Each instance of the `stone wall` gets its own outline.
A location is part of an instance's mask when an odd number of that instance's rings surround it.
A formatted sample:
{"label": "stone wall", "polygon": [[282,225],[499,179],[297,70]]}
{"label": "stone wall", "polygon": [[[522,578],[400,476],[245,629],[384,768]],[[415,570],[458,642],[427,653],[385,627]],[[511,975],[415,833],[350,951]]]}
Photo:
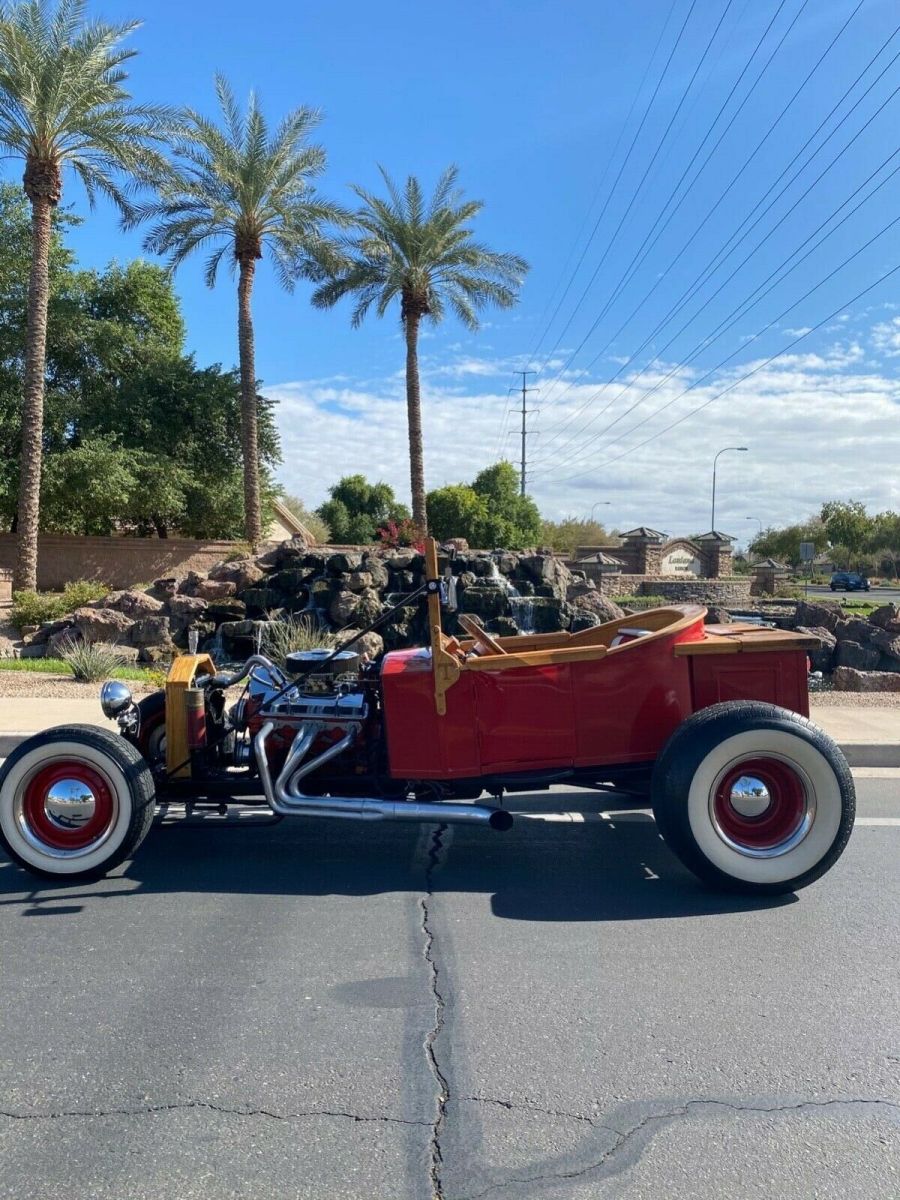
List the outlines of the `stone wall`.
{"label": "stone wall", "polygon": [[672,603],[690,603],[711,604],[727,607],[747,607],[751,601],[751,578],[741,576],[722,579],[688,579],[683,576],[660,577],[643,575],[610,574],[604,576],[598,586],[603,595],[614,598],[626,595],[657,595]]}
{"label": "stone wall", "polygon": [[[104,582],[117,589],[125,588],[163,576],[182,576],[191,571],[203,572],[236,551],[239,544],[229,541],[209,541],[179,538],[158,539],[149,538],[43,535],[39,538],[38,585],[40,590],[61,590],[67,582],[84,579]],[[0,534],[0,599],[3,599],[3,573],[12,571],[15,563],[16,539],[15,534]]]}
{"label": "stone wall", "polygon": [[9,602],[11,600],[12,580],[12,569],[0,568],[0,604]]}

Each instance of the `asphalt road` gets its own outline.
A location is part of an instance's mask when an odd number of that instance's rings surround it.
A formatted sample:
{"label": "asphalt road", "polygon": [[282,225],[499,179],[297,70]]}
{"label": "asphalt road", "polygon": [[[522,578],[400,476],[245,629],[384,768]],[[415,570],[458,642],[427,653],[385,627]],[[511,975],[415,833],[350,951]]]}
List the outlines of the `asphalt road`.
{"label": "asphalt road", "polygon": [[[809,585],[808,590],[810,596],[820,596],[835,599],[854,599],[900,603],[900,588],[894,587],[871,587],[868,592],[860,591],[840,591],[832,592],[828,585]],[[804,587],[802,580],[798,585]]]}
{"label": "asphalt road", "polygon": [[125,875],[88,886],[38,887],[9,863],[0,863],[0,1196],[7,1200],[339,1200],[477,1200],[613,1200],[878,1200],[900,1196],[900,773],[869,772],[858,783],[862,820],[843,859],[827,877],[796,897],[758,904],[705,891],[677,865],[640,812],[575,822],[523,821],[509,833],[301,821],[266,828],[158,826]]}

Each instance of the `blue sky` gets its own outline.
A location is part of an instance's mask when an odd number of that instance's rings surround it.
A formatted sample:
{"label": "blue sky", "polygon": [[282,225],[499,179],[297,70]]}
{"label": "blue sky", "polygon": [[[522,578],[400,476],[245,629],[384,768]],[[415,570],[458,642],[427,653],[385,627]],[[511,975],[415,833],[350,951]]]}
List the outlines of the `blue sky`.
{"label": "blue sky", "polygon": [[[884,66],[886,73],[675,321],[648,336],[757,205],[792,178],[791,160],[898,25],[896,0],[866,0],[771,136],[751,159],[751,153],[855,8],[859,0],[632,0],[630,4],[543,0],[313,4],[260,0],[250,9],[235,0],[107,0],[92,7],[109,18],[143,17],[132,74],[134,95],[212,109],[212,74],[222,68],[242,95],[255,86],[273,119],[298,102],[321,106],[329,166],[321,188],[346,202],[349,181],[377,187],[376,162],[401,176],[412,170],[429,183],[452,160],[468,193],[486,201],[477,236],[497,248],[518,251],[533,264],[517,310],[488,316],[482,333],[474,337],[451,321],[423,341],[428,485],[468,478],[496,457],[505,429],[506,393],[517,365],[539,366],[533,492],[550,514],[582,513],[600,498],[611,521],[687,531],[703,524],[711,453],[734,441],[752,448],[723,478],[722,518],[744,537],[748,513],[767,521],[797,519],[830,495],[856,495],[879,507],[900,506],[893,484],[900,329],[900,272],[744,384],[740,377],[900,262],[897,225],[757,339],[750,338],[899,214],[900,172],[713,344],[701,344],[845,200],[829,228],[900,163],[899,155],[850,202],[849,196],[897,146],[899,65],[899,33],[797,162],[814,153]],[[305,287],[286,297],[263,268],[256,292],[258,370],[267,391],[281,399],[285,485],[315,505],[345,468],[385,478],[407,494],[401,344],[396,320],[370,318],[363,330],[350,330],[346,307],[324,314],[311,310]],[[234,292],[227,274],[210,294],[198,260],[177,275],[192,348],[202,362],[236,360]],[[601,315],[673,189],[773,16],[770,32],[675,198],[679,197],[746,93],[750,97],[634,278]],[[102,207],[70,236],[83,265],[138,255],[141,236],[120,234],[113,212]],[[721,17],[721,25],[664,141],[662,136]],[[582,250],[585,257],[553,324],[546,324]],[[871,116],[872,121],[817,184],[812,182]],[[66,198],[82,211],[83,198],[70,178]],[[753,90],[754,81],[784,33],[785,39]],[[647,104],[684,27],[652,106]],[[733,359],[706,380],[704,374],[732,353]],[[630,159],[623,159],[646,110]],[[698,305],[698,320],[676,333]]]}

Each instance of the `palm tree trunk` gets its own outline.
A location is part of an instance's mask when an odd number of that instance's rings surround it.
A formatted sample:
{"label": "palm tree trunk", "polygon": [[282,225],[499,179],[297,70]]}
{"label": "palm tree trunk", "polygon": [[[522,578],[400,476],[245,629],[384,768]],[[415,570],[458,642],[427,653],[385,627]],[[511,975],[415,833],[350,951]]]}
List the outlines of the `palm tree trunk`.
{"label": "palm tree trunk", "polygon": [[49,296],[49,256],[52,232],[52,203],[46,196],[37,196],[32,201],[32,251],[27,303],[27,324],[17,524],[17,555],[13,587],[18,590],[37,590],[38,539],[40,506],[48,302]]}
{"label": "palm tree trunk", "polygon": [[417,350],[419,315],[407,313],[405,320],[405,329],[407,350],[406,359],[406,379],[412,508],[414,524],[423,536],[427,533],[427,521],[420,390]]}
{"label": "palm tree trunk", "polygon": [[253,322],[251,306],[251,298],[255,269],[255,257],[241,256],[239,271],[239,352],[242,396],[241,423],[245,516],[245,537],[255,553],[262,541],[262,527],[259,480],[258,420]]}

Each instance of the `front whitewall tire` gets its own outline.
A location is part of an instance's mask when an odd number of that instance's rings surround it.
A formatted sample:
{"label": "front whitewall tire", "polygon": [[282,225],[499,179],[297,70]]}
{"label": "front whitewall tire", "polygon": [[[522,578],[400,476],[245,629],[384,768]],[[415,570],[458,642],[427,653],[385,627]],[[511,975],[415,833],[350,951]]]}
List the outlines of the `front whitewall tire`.
{"label": "front whitewall tire", "polygon": [[[17,863],[41,877],[71,879],[94,878],[107,872],[133,854],[150,827],[156,802],[151,771],[136,749],[119,736],[95,726],[71,726],[52,729],[28,739],[14,750],[0,771],[0,842]],[[29,817],[28,796],[40,774],[58,766],[61,773],[76,777],[85,773],[102,781],[108,789],[109,818],[87,844],[70,847],[42,839],[40,828]]]}

